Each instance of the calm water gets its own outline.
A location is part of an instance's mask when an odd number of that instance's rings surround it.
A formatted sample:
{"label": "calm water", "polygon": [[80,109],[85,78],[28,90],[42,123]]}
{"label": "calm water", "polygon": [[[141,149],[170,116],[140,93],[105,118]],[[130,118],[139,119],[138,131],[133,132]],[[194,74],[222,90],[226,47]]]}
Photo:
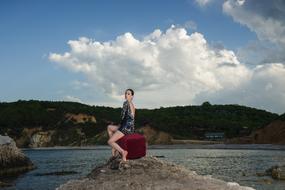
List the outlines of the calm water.
{"label": "calm water", "polygon": [[[165,156],[165,158],[160,158],[183,165],[190,169],[195,171],[199,174],[204,175],[211,175],[216,178],[222,179],[226,181],[234,181],[240,184],[252,187],[258,190],[285,190],[285,181],[277,181],[270,178],[272,177],[257,177],[255,172],[262,172],[273,165],[285,165],[285,150],[241,150],[219,149],[185,149],[181,148],[177,149],[159,148],[157,149],[148,149],[147,154],[152,155]],[[8,190],[12,190],[16,189],[23,190],[54,189],[68,180],[82,177],[86,175],[97,165],[104,164],[111,154],[109,146],[101,146],[95,149],[80,150],[80,149],[59,149],[43,150],[24,150],[25,154],[30,157],[32,161],[36,164],[38,168],[21,176],[14,181],[15,185],[12,187],[2,189]],[[79,173],[63,176],[39,176],[38,174],[58,171],[75,171]],[[272,184],[268,184],[268,180],[272,181]]]}

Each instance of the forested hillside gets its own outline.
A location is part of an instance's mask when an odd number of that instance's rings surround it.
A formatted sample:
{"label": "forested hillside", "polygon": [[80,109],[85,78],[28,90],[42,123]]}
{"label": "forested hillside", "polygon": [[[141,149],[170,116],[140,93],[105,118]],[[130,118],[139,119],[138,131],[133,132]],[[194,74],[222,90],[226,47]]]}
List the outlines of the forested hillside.
{"label": "forested hillside", "polygon": [[[104,143],[99,141],[98,135],[105,130],[109,122],[120,123],[121,104],[116,108],[101,106],[91,106],[74,102],[60,102],[31,100],[27,101],[20,100],[16,102],[6,103],[4,102],[0,103],[0,133],[8,135],[15,139],[18,145],[23,147],[30,146],[81,145]],[[136,109],[135,126],[137,130],[147,124],[157,130],[169,133],[172,136],[177,139],[203,139],[206,132],[224,132],[226,137],[229,138],[247,135],[256,129],[266,125],[278,117],[279,115],[262,110],[238,105],[211,105],[208,101],[199,106],[186,106],[164,107],[153,109]]]}

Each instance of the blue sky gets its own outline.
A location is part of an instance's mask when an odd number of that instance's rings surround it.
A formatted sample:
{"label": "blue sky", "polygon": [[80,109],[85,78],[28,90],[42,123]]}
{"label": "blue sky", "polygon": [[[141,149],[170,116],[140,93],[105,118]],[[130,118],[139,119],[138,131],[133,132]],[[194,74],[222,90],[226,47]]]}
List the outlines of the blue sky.
{"label": "blue sky", "polygon": [[[247,47],[249,43],[259,41],[258,33],[245,23],[235,21],[234,16],[227,13],[223,10],[223,0],[211,1],[203,6],[199,5],[199,1],[180,0],[134,1],[128,0],[120,1],[110,0],[104,1],[52,0],[46,1],[30,0],[22,1],[18,0],[0,1],[0,53],[0,84],[1,92],[0,101],[15,101],[19,99],[62,100],[77,100],[89,104],[104,104],[115,106],[120,106],[119,101],[102,88],[95,86],[90,87],[91,80],[87,79],[86,73],[78,72],[73,72],[59,65],[48,57],[52,52],[61,55],[70,51],[71,47],[67,44],[69,40],[78,40],[81,36],[101,42],[115,41],[117,37],[127,32],[131,33],[137,40],[141,40],[156,29],[161,30],[163,34],[173,25],[184,28],[189,36],[195,32],[203,35],[209,46],[220,46],[237,54],[242,48]],[[186,104],[198,104],[211,98],[193,99],[168,103],[167,98],[159,105]],[[212,103],[238,103],[258,107],[259,103],[239,102],[235,99],[224,101],[218,100],[213,98]],[[150,107],[152,101],[142,100],[137,102],[139,107]],[[148,94],[138,87],[134,86],[138,93]],[[269,110],[281,112],[279,108],[268,107]],[[75,87],[76,83],[81,85],[86,83],[85,88]],[[187,22],[192,23],[192,27],[185,26]],[[259,107],[267,109],[266,105]]]}

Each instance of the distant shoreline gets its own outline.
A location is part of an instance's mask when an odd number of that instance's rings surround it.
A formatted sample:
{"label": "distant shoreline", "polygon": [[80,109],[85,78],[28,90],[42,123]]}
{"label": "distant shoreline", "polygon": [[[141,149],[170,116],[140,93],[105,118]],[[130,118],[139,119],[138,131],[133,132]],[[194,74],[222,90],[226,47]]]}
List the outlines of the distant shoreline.
{"label": "distant shoreline", "polygon": [[[246,150],[276,150],[285,151],[285,145],[267,144],[169,144],[159,144],[155,145],[148,145],[147,149],[220,149],[239,150],[243,149]],[[21,150],[62,150],[66,149],[71,150],[69,149],[80,150],[108,150],[112,148],[107,145],[94,145],[90,146],[63,146],[47,147],[27,148],[21,148]]]}

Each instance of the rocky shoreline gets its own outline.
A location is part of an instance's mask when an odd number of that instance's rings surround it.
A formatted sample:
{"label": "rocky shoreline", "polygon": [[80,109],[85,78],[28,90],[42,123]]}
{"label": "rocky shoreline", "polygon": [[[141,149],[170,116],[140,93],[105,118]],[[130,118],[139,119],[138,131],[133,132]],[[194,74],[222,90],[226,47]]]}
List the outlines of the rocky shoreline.
{"label": "rocky shoreline", "polygon": [[[159,144],[157,145],[148,145],[147,148],[150,149],[221,149],[240,150],[242,149],[247,150],[285,150],[285,145],[267,144]],[[95,149],[108,150],[111,148],[107,145],[93,145],[89,146],[59,146],[47,147],[27,148],[21,148],[21,150],[63,150],[67,149],[82,150],[90,150]]]}
{"label": "rocky shoreline", "polygon": [[212,190],[254,190],[254,188],[242,186],[234,182],[227,182],[207,176],[198,175],[195,171],[191,171],[182,166],[163,160],[151,155],[148,155],[139,159],[129,160],[125,163],[120,163],[121,159],[120,157],[115,158],[111,158],[103,165],[95,167],[90,174],[80,179],[71,180],[66,183],[59,186],[56,190],[82,190],[97,189],[120,190],[128,189],[129,190],[144,190],[148,189],[163,190]]}
{"label": "rocky shoreline", "polygon": [[23,152],[19,149],[18,149],[14,140],[7,136],[0,136],[0,177],[3,178],[11,176],[17,176],[17,175],[35,168],[35,166],[28,157],[25,156]]}

